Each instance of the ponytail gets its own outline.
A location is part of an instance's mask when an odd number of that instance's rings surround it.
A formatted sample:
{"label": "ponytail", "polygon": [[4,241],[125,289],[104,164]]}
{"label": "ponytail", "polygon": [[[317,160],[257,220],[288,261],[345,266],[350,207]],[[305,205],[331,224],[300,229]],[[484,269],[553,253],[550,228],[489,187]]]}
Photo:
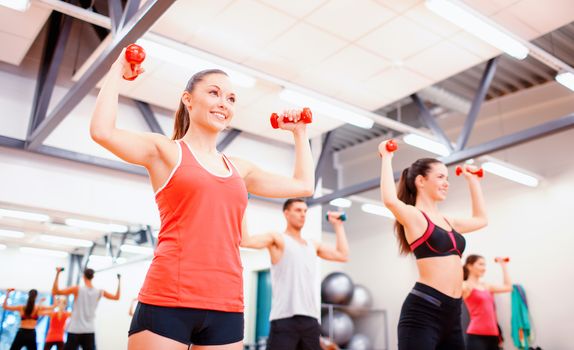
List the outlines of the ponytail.
{"label": "ponytail", "polygon": [[30,317],[31,317],[34,310],[35,303],[36,299],[38,293],[36,289],[31,289],[28,294],[28,298],[26,306],[24,311],[24,315],[29,318]]}

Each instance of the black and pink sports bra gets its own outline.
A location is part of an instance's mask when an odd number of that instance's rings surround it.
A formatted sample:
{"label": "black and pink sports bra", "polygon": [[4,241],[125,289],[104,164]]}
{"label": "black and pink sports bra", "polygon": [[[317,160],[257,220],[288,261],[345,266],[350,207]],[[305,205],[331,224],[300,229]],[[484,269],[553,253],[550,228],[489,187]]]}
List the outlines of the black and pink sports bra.
{"label": "black and pink sports bra", "polygon": [[460,257],[464,251],[466,243],[464,237],[453,229],[451,224],[451,231],[447,231],[433,223],[424,212],[421,211],[427,221],[428,226],[424,234],[409,245],[417,260],[420,259],[432,257],[439,257],[453,255],[457,255]]}

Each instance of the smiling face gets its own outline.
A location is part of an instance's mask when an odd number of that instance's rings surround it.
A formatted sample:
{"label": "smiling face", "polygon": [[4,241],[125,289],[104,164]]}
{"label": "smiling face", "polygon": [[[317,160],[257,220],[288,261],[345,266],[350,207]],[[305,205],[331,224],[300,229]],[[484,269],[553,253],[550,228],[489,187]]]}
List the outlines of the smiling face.
{"label": "smiling face", "polygon": [[438,162],[430,164],[430,168],[425,176],[419,175],[416,180],[417,190],[425,193],[427,196],[436,201],[443,201],[447,195],[449,186],[448,177],[448,169],[443,163]]}
{"label": "smiling face", "polygon": [[228,127],[233,117],[235,106],[235,94],[229,78],[223,74],[213,73],[205,76],[194,85],[191,92],[185,91],[182,97],[182,101],[188,110],[191,124],[201,128],[216,132],[221,131]]}
{"label": "smiling face", "polygon": [[479,258],[472,264],[468,264],[467,266],[469,273],[470,276],[474,276],[479,278],[484,276],[486,269],[486,263],[484,258]]}

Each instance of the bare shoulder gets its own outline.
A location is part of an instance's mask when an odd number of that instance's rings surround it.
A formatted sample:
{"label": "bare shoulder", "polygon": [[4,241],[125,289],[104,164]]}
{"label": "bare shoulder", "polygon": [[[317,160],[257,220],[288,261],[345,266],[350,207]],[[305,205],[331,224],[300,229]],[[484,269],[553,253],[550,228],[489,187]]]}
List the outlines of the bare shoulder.
{"label": "bare shoulder", "polygon": [[229,157],[229,159],[237,169],[237,171],[242,175],[240,176],[244,177],[250,173],[255,166],[253,163],[245,159],[232,156]]}

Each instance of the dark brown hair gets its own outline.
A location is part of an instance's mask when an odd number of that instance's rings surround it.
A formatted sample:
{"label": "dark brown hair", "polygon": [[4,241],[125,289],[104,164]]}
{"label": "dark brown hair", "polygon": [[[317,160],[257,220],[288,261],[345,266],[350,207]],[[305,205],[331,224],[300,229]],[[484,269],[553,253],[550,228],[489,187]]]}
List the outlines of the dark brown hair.
{"label": "dark brown hair", "polygon": [[28,297],[26,306],[24,312],[24,314],[27,318],[31,317],[34,309],[36,298],[38,294],[37,290],[35,289],[31,289],[28,294]]}
{"label": "dark brown hair", "polygon": [[[404,169],[402,173],[398,184],[397,193],[398,198],[403,202],[409,205],[416,205],[417,189],[415,184],[415,180],[419,174],[426,177],[430,170],[432,165],[438,163],[442,164],[442,162],[433,158],[421,158],[416,161],[409,167]],[[397,221],[395,221],[395,229],[399,246],[399,250],[401,254],[406,255],[410,252],[410,246],[407,240],[404,228],[404,226]]]}
{"label": "dark brown hair", "polygon": [[469,275],[469,271],[468,266],[474,265],[478,260],[483,259],[483,257],[482,256],[473,254],[474,255],[470,255],[466,258],[465,263],[463,266],[463,279],[466,280],[468,279]]}
{"label": "dark brown hair", "polygon": [[291,198],[284,202],[283,209],[283,211],[285,211],[289,209],[293,203],[302,202],[302,203],[306,203],[305,200],[304,200],[300,198]]}
{"label": "dark brown hair", "polygon": [[83,273],[84,277],[88,280],[92,280],[94,276],[95,272],[94,270],[90,268],[86,268]]}
{"label": "dark brown hair", "polygon": [[[174,127],[174,131],[172,137],[173,140],[181,139],[186,133],[189,128],[190,120],[188,111],[186,107],[180,99],[180,103],[175,115]],[[208,69],[196,73],[192,76],[188,82],[185,90],[191,93],[197,84],[201,81],[207,76],[213,74],[222,74],[228,76],[225,72],[219,69]]]}

